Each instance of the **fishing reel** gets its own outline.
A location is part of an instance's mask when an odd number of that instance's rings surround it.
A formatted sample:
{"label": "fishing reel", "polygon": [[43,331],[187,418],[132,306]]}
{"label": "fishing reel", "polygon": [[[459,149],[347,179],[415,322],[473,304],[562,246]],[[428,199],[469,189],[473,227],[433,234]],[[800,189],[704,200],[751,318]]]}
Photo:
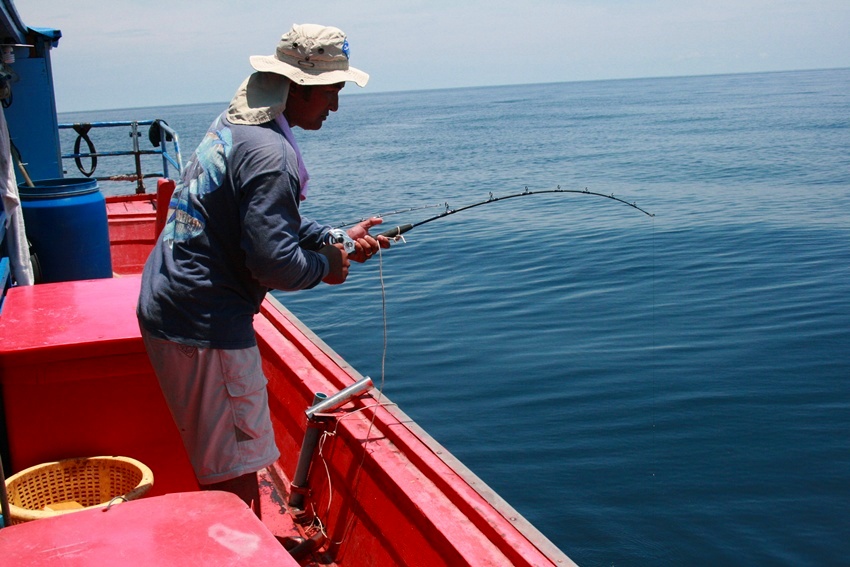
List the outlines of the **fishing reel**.
{"label": "fishing reel", "polygon": [[333,245],[334,244],[343,244],[343,247],[346,253],[350,255],[354,253],[356,249],[354,240],[343,230],[338,228],[335,228],[330,230],[325,239],[325,244]]}

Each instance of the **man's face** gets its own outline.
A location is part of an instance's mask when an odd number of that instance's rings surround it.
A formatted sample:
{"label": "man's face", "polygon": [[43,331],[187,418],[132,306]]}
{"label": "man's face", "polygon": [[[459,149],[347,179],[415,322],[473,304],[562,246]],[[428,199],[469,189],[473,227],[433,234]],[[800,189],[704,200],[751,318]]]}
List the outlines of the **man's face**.
{"label": "man's face", "polygon": [[299,127],[306,130],[319,130],[330,113],[338,110],[338,98],[340,90],[344,87],[344,82],[331,85],[315,85],[307,87],[302,85],[292,84],[284,113],[290,125]]}

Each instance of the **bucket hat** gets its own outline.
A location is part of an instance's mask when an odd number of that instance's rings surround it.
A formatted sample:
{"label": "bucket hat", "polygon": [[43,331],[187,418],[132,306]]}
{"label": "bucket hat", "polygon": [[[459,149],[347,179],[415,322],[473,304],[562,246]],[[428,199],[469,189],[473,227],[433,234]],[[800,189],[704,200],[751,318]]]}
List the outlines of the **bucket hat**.
{"label": "bucket hat", "polygon": [[365,86],[369,78],[368,74],[349,65],[349,45],[345,34],[339,28],[310,24],[294,24],[291,29],[281,37],[274,55],[250,57],[251,66],[258,71],[275,73],[286,76],[295,83],[306,85],[327,85],[353,80],[360,88]]}
{"label": "bucket hat", "polygon": [[268,122],[284,111],[288,96],[290,81],[303,85],[325,85],[352,81],[362,88],[369,80],[368,74],[349,65],[349,47],[345,34],[337,28],[311,24],[294,24],[291,29],[281,37],[274,56],[250,56],[251,65],[257,72],[245,79],[238,89],[227,110],[228,120],[236,124],[260,124]]}

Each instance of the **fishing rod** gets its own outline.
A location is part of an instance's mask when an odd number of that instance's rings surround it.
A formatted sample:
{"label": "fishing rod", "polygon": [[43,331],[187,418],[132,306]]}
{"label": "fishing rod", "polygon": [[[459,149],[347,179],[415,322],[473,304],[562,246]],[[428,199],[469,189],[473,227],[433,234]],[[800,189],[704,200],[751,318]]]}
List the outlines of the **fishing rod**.
{"label": "fishing rod", "polygon": [[363,217],[357,220],[340,223],[332,225],[338,228],[343,228],[354,225],[374,217],[385,219],[387,217],[409,212],[419,211],[424,209],[445,207],[446,203],[439,203],[435,204],[412,207],[386,212],[377,213]]}
{"label": "fishing rod", "polygon": [[383,232],[379,235],[389,238],[397,238],[416,227],[450,215],[484,205],[513,198],[522,197],[532,195],[559,193],[572,193],[590,195],[607,198],[627,205],[651,217],[656,216],[633,203],[617,197],[612,194],[607,194],[591,191],[586,188],[582,190],[561,189],[560,185],[555,189],[532,191],[526,187],[523,192],[500,197],[495,197],[491,191],[488,199],[452,210],[446,202],[445,205],[445,211],[439,214],[415,223],[401,225]]}

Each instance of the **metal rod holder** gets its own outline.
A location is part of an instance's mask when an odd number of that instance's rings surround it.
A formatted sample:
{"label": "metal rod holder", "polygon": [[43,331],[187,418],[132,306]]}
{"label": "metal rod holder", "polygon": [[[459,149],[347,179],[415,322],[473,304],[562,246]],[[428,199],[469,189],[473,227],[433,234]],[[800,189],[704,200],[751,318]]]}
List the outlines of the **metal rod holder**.
{"label": "metal rod holder", "polygon": [[306,410],[307,426],[295,471],[290,486],[290,494],[288,505],[299,510],[303,508],[310,466],[321,432],[321,423],[317,416],[320,414],[329,412],[343,405],[372,386],[372,379],[367,376],[329,397],[322,393],[317,393],[314,398],[313,404]]}
{"label": "metal rod holder", "polygon": [[332,396],[316,403],[306,410],[306,415],[308,419],[313,419],[315,415],[332,411],[338,407],[346,403],[356,396],[372,387],[372,382],[371,378],[367,376],[345,388]]}

